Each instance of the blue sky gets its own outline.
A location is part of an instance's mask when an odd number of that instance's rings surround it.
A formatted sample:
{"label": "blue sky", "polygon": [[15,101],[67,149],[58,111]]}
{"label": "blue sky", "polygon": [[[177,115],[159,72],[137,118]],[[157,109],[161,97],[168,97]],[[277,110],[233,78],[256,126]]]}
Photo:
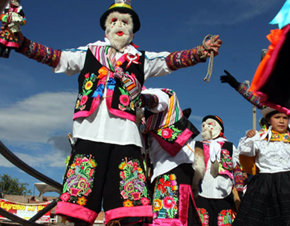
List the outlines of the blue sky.
{"label": "blue sky", "polygon": [[[146,87],[169,88],[175,90],[179,98],[182,108],[192,108],[191,121],[199,128],[203,117],[208,114],[216,114],[224,120],[225,136],[237,146],[239,140],[252,125],[252,106],[227,84],[221,84],[219,78],[225,68],[240,81],[251,80],[259,63],[261,50],[268,47],[269,43],[266,37],[270,30],[279,27],[268,24],[274,17],[285,2],[284,0],[214,0],[200,1],[184,0],[180,1],[132,0],[132,6],[139,16],[141,21],[141,29],[135,34],[134,43],[140,46],[139,50],[156,51],[172,51],[188,49],[199,45],[206,34],[219,34],[223,42],[220,53],[214,60],[213,74],[210,83],[202,82],[207,70],[207,63],[200,64],[189,68],[178,70],[167,76],[151,79],[146,82]],[[65,168],[64,161],[70,151],[70,147],[66,137],[67,133],[71,132],[73,107],[76,96],[77,86],[77,75],[70,77],[64,74],[54,74],[50,68],[12,51],[9,59],[0,58],[0,140],[19,157],[33,167],[61,183]],[[21,28],[25,36],[35,41],[57,49],[63,49],[77,47],[98,40],[103,40],[104,33],[99,24],[99,19],[113,1],[73,0],[68,1],[54,0],[38,0],[36,1],[22,1],[23,9],[27,18],[27,24]],[[17,178],[22,182],[29,183],[32,191],[33,185],[37,180],[20,171],[6,160],[0,156],[0,174],[6,173]]]}

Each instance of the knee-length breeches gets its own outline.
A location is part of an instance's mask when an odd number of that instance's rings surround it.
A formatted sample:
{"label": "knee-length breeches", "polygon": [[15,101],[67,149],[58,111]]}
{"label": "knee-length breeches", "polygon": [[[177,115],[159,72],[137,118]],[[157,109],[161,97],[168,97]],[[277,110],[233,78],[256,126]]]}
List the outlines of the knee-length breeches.
{"label": "knee-length breeches", "polygon": [[56,214],[66,216],[83,220],[92,224],[103,207],[106,214],[106,223],[114,219],[130,217],[152,217],[152,208],[149,195],[140,148],[134,145],[118,145],[87,141],[79,139],[73,149],[64,177],[63,190],[56,208]]}

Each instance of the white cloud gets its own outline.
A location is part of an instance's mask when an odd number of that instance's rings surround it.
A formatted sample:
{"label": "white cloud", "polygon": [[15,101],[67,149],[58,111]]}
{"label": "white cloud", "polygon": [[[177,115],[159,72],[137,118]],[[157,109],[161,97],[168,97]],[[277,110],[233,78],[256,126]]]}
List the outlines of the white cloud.
{"label": "white cloud", "polygon": [[[8,145],[12,152],[27,164],[33,167],[64,167],[64,162],[65,156],[69,154],[70,146],[66,137],[66,133],[71,132],[72,122],[73,106],[76,95],[75,93],[68,92],[46,93],[42,93],[32,96],[5,108],[0,108],[0,134],[1,140],[6,145]],[[15,167],[10,162],[0,155],[0,167]]]}
{"label": "white cloud", "polygon": [[[244,21],[250,20],[255,18],[255,17],[263,14],[274,8],[276,8],[277,4],[280,6],[279,2],[276,0],[268,0],[264,1],[258,0],[243,0],[245,1],[237,0],[224,0],[216,1],[212,0],[205,2],[205,7],[200,8],[194,11],[193,15],[191,17],[188,21],[189,24],[196,24],[203,25],[201,24],[220,25],[232,25],[240,23]],[[273,18],[269,18],[269,22],[270,20]]]}
{"label": "white cloud", "polygon": [[10,168],[15,166],[7,160],[1,155],[0,156],[0,166],[3,167],[7,167]]}
{"label": "white cloud", "polygon": [[71,131],[73,108],[74,101],[76,94],[69,92],[64,92],[52,93],[46,92],[48,93],[42,93],[32,96],[14,104],[14,105],[4,108],[0,108],[0,138],[6,140],[9,142],[14,144],[19,142],[31,143],[29,142],[42,143],[47,143],[48,139],[59,131],[66,133]]}

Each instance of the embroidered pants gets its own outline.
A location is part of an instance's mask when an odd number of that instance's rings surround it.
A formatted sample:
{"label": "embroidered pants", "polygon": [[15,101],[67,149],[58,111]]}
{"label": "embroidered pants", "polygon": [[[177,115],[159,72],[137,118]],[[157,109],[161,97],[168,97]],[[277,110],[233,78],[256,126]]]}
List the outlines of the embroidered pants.
{"label": "embroidered pants", "polygon": [[79,139],[76,144],[72,152],[70,160],[65,173],[63,185],[63,192],[57,205],[56,214],[70,217],[80,219],[92,224],[103,206],[105,211],[106,223],[115,219],[131,217],[152,217],[152,207],[150,203],[146,179],[144,173],[143,161],[139,147],[132,145],[116,145],[97,142],[93,142]]}
{"label": "embroidered pants", "polygon": [[191,164],[183,164],[168,172],[156,178],[155,183],[153,199],[153,225],[184,226],[201,226],[201,222],[196,208],[195,203],[193,196],[191,187],[192,181],[194,175],[194,171]]}
{"label": "embroidered pants", "polygon": [[199,196],[196,199],[196,206],[197,204],[199,214],[202,221],[202,226],[227,226],[231,225],[234,219],[235,215],[235,210],[234,203],[232,195],[229,195],[229,196],[223,199],[210,199]]}

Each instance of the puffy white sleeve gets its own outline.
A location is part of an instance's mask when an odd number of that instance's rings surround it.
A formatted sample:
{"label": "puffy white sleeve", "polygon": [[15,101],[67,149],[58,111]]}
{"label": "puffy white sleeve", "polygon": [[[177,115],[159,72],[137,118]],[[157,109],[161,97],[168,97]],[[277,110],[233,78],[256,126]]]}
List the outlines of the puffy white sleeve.
{"label": "puffy white sleeve", "polygon": [[147,94],[156,95],[158,98],[158,105],[156,107],[152,109],[147,109],[154,113],[158,113],[163,111],[167,109],[169,102],[169,96],[164,92],[160,89],[156,88],[148,88],[150,89],[146,89],[141,92],[143,94]]}
{"label": "puffy white sleeve", "polygon": [[145,54],[144,72],[145,76],[145,80],[148,78],[152,77],[156,77],[166,75],[172,72],[167,65],[166,61],[166,57],[171,53],[167,52],[158,52],[160,53],[154,52],[150,52],[146,51]]}
{"label": "puffy white sleeve", "polygon": [[235,169],[236,165],[240,165],[239,160],[239,151],[233,144],[233,154],[232,156],[233,166]]}
{"label": "puffy white sleeve", "polygon": [[57,66],[52,70],[56,73],[64,73],[70,76],[80,72],[83,69],[86,55],[87,49],[87,47],[80,47],[76,49],[74,49],[62,50],[60,61]]}
{"label": "puffy white sleeve", "polygon": [[239,154],[254,157],[252,156],[256,156],[256,153],[258,149],[257,146],[257,141],[261,140],[260,139],[260,135],[256,132],[256,133],[253,137],[249,138],[245,137],[241,138],[239,142],[238,149]]}

